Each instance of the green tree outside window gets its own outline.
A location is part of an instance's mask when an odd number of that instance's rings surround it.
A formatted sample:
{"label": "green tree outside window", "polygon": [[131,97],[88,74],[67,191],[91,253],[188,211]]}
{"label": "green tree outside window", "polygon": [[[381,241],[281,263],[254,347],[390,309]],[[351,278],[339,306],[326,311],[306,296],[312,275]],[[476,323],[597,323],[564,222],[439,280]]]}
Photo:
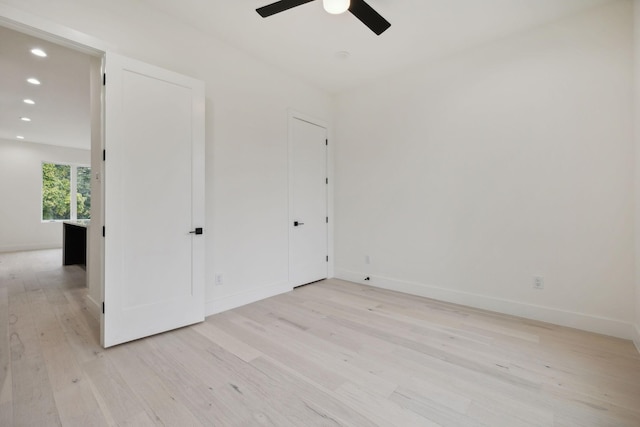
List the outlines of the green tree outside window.
{"label": "green tree outside window", "polygon": [[77,219],[90,219],[91,197],[91,191],[90,187],[91,183],[91,169],[88,167],[77,167],[77,190],[76,194],[77,198]]}
{"label": "green tree outside window", "polygon": [[45,163],[42,166],[43,177],[42,198],[42,220],[59,220],[70,219],[70,190],[71,179],[70,181],[71,167],[68,165],[64,165]]}
{"label": "green tree outside window", "polygon": [[[48,221],[78,219],[90,219],[91,197],[90,187],[91,183],[91,169],[88,167],[65,165],[67,164],[42,163],[42,221]],[[72,209],[72,196],[75,192],[75,209]],[[72,177],[75,173],[75,183]]]}

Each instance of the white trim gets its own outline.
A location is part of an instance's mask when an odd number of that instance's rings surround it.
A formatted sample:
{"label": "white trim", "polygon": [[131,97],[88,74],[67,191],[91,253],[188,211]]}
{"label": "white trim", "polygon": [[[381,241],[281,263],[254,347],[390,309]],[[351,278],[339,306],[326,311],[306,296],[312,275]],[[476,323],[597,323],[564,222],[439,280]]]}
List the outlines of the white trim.
{"label": "white trim", "polygon": [[[449,289],[396,279],[345,270],[336,270],[336,277],[345,280],[366,285],[457,304],[520,317],[554,324],[625,339],[633,339],[632,324],[623,320],[591,315],[531,304],[500,298]],[[363,281],[365,276],[370,276],[370,281]]]}
{"label": "white trim", "polygon": [[93,299],[88,293],[86,296],[87,308],[90,314],[99,322],[102,314],[101,305]]}
{"label": "white trim", "polygon": [[637,350],[640,354],[640,325],[636,324],[634,324],[632,329],[633,337],[633,341]]}
{"label": "white trim", "polygon": [[25,251],[43,250],[56,249],[62,249],[61,243],[57,242],[58,243],[36,243],[32,244],[20,245],[0,246],[0,253],[18,252]]}
{"label": "white trim", "polygon": [[6,5],[0,4],[0,25],[9,28],[61,45],[68,47],[81,52],[94,56],[101,56],[107,51],[111,51],[115,50],[114,46],[91,36],[68,27],[57,24],[49,20],[23,11]]}
{"label": "white trim", "polygon": [[71,220],[77,220],[77,166],[70,166],[70,214]]}
{"label": "white trim", "polygon": [[252,289],[238,293],[210,300],[206,302],[205,316],[209,316],[229,310],[258,301],[287,292],[292,291],[292,287],[287,283],[283,282]]}
{"label": "white trim", "polygon": [[[288,160],[288,223],[287,227],[288,233],[288,282],[292,287],[298,285],[291,282],[292,272],[292,261],[293,255],[292,250],[293,249],[291,227],[294,221],[293,192],[293,119],[301,120],[325,129],[325,137],[328,141],[331,132],[327,122],[289,108],[287,121],[288,131],[288,140],[287,144]],[[332,145],[330,142],[326,148],[325,170],[329,181],[326,194],[326,201],[327,217],[330,219],[327,227],[327,254],[329,258],[327,269],[327,278],[333,277],[334,273],[334,265],[333,234],[334,226],[333,191],[333,156]]]}

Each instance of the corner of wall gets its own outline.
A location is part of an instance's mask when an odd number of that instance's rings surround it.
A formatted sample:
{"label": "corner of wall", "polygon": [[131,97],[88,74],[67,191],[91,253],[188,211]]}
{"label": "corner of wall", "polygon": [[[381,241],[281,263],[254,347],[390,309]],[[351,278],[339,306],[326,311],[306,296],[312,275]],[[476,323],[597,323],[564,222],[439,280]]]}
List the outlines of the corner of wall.
{"label": "corner of wall", "polygon": [[95,301],[91,295],[86,295],[87,308],[89,312],[95,319],[100,320],[101,308],[100,304],[99,304]]}
{"label": "corner of wall", "polygon": [[633,339],[632,339],[638,352],[640,353],[640,325],[636,324],[634,325],[633,326]]}
{"label": "corner of wall", "polygon": [[261,287],[234,294],[214,298],[206,302],[205,311],[205,316],[210,316],[216,314],[242,306],[267,298],[291,291],[292,287],[287,283],[278,283]]}

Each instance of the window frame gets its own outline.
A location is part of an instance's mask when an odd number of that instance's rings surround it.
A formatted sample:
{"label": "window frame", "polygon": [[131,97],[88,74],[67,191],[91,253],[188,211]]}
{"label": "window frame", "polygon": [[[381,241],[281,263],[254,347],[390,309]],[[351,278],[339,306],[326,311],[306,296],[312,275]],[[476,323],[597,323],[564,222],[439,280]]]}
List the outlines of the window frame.
{"label": "window frame", "polygon": [[[40,215],[41,223],[55,223],[67,221],[78,221],[77,214],[77,184],[78,168],[82,167],[91,169],[91,165],[80,163],[74,163],[54,161],[48,161],[42,160],[40,167]],[[43,219],[43,193],[44,185],[43,166],[46,164],[51,164],[61,166],[70,166],[70,218],[66,219]]]}

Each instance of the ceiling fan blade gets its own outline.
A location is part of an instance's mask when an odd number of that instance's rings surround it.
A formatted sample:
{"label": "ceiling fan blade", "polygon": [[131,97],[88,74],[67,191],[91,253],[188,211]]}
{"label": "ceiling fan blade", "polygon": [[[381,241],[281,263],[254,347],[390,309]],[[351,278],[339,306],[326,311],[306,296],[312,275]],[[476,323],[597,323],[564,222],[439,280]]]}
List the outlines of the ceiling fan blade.
{"label": "ceiling fan blade", "polygon": [[264,18],[287,10],[304,4],[315,0],[281,0],[274,3],[256,9],[257,12]]}
{"label": "ceiling fan blade", "polygon": [[349,11],[377,35],[381,34],[388,29],[392,25],[378,13],[368,4],[363,0],[351,0]]}

